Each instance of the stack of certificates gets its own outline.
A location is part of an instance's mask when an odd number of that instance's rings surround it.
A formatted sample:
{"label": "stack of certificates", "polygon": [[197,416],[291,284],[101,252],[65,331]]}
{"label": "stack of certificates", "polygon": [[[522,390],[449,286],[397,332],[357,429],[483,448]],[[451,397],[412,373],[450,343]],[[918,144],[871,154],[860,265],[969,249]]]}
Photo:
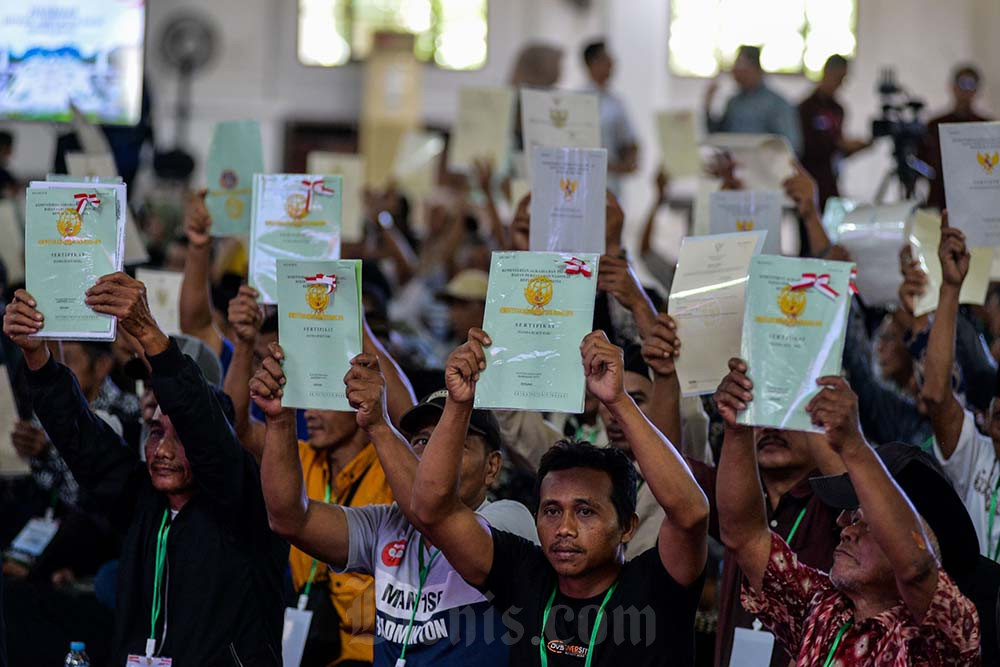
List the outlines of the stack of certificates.
{"label": "stack of certificates", "polygon": [[124,262],[126,193],[124,184],[35,181],[27,188],[25,218],[25,278],[27,291],[36,299],[38,310],[45,316],[45,328],[36,335],[41,338],[110,341],[115,339],[116,321],[112,316],[95,313],[84,303],[85,293],[101,276],[121,270]]}

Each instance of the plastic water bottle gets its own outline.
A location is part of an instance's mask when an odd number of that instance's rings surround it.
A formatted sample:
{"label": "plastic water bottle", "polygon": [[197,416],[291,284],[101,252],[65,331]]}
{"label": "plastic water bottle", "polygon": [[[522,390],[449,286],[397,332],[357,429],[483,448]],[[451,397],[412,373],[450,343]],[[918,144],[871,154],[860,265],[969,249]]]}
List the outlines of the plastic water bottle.
{"label": "plastic water bottle", "polygon": [[90,662],[85,650],[85,642],[71,642],[70,647],[70,651],[67,655],[64,661],[64,667],[90,667]]}

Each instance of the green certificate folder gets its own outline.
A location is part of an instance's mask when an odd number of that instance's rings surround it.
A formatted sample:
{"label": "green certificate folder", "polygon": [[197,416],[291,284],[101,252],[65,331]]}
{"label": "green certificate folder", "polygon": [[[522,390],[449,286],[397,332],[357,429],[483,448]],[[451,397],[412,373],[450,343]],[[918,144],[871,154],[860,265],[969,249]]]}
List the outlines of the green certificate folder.
{"label": "green certificate folder", "polygon": [[282,400],[283,407],[345,411],[352,410],[347,400],[344,379],[350,367],[350,360],[362,352],[361,260],[311,261],[279,260],[277,264],[277,284],[279,323],[279,340],[285,355],[283,367],[287,379]]}
{"label": "green certificate folder", "polygon": [[245,237],[249,234],[250,226],[252,183],[254,175],[264,171],[262,153],[260,127],[256,120],[223,121],[216,125],[205,168],[205,179],[207,190],[206,205],[212,218],[211,232],[215,236],[238,236]]}
{"label": "green certificate folder", "polygon": [[762,255],[752,258],[746,292],[740,356],[747,362],[749,378],[754,382],[754,399],[738,418],[740,424],[800,431],[820,432],[812,424],[805,407],[819,389],[816,381],[820,376],[841,374],[843,348],[852,292],[853,263]]}
{"label": "green certificate folder", "polygon": [[115,340],[116,318],[96,313],[84,304],[85,291],[94,285],[99,277],[121,270],[123,259],[124,229],[123,202],[119,201],[116,187],[81,183],[55,184],[34,181],[27,190],[25,213],[26,288],[37,302],[39,311],[45,316],[45,327],[36,335],[41,338],[91,340]]}
{"label": "green certificate folder", "polygon": [[260,292],[260,301],[270,305],[277,302],[275,261],[280,260],[337,260],[340,256],[340,248],[342,177],[311,174],[256,174],[253,182],[249,269],[249,284]]}
{"label": "green certificate folder", "polygon": [[493,252],[483,328],[493,341],[486,350],[487,368],[480,375],[475,398],[475,408],[523,410],[576,413],[583,412],[585,384],[580,345],[584,337],[592,330],[599,255],[538,252]]}

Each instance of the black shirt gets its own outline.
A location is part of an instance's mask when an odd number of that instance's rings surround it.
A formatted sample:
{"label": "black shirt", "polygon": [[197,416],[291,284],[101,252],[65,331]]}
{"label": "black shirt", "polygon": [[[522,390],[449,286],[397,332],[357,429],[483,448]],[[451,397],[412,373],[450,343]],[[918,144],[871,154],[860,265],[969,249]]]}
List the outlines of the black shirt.
{"label": "black shirt", "polygon": [[[705,575],[686,588],[673,580],[661,563],[656,547],[623,564],[616,589],[608,600],[595,642],[594,666],[639,667],[658,665],[684,666],[693,664],[694,642],[694,620]],[[557,577],[541,549],[527,540],[501,530],[491,529],[494,543],[493,565],[483,589],[492,593],[494,607],[503,617],[507,635],[503,640],[511,642],[510,666],[540,665],[538,638],[546,605],[557,583]],[[553,666],[583,667],[595,619],[606,592],[589,599],[572,599],[557,593],[550,612],[545,635],[548,665]]]}

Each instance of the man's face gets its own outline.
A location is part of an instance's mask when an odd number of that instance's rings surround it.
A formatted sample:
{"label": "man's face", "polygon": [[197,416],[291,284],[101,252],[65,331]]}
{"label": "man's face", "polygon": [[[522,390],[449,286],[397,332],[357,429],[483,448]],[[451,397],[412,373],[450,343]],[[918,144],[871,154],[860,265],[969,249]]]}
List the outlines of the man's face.
{"label": "man's face", "polygon": [[157,409],[148,424],[148,434],[144,445],[148,471],[155,489],[160,492],[170,494],[189,491],[193,484],[193,473],[186,456],[184,447],[172,425],[170,418]]}
{"label": "man's face", "polygon": [[351,412],[347,412],[323,410],[306,410],[305,415],[309,438],[308,444],[314,449],[318,450],[329,449],[347,443],[356,433],[358,429],[355,414]]}
{"label": "man's face", "polygon": [[898,326],[890,320],[879,331],[877,337],[876,352],[880,368],[884,377],[900,385],[900,389],[905,389],[912,374],[912,357],[903,340],[902,334]]}
{"label": "man's face", "polygon": [[956,82],[952,85],[952,91],[956,106],[971,106],[978,92],[978,83],[973,76],[964,75]]}
{"label": "man's face", "polygon": [[575,468],[549,472],[541,482],[536,522],[540,543],[547,559],[560,576],[575,577],[604,566],[618,557],[622,544],[631,540],[634,532],[634,517],[626,529],[621,528],[612,499],[612,479],[606,472],[589,468]]}
{"label": "man's face", "polygon": [[841,540],[834,552],[834,559],[830,574],[831,581],[838,590],[847,593],[862,593],[866,591],[880,592],[895,591],[896,587],[893,571],[888,559],[870,532],[869,527],[864,518],[863,510],[859,508],[852,511],[842,511],[836,522],[841,529]]}
{"label": "man's face", "polygon": [[597,57],[589,64],[588,69],[592,79],[597,85],[602,85],[609,80],[613,71],[614,61],[606,51],[601,51]]}
{"label": "man's face", "polygon": [[[475,510],[485,497],[484,490],[493,484],[500,469],[501,459],[499,452],[490,451],[483,437],[473,432],[468,432],[463,449],[459,481],[460,496],[464,504]],[[414,433],[410,439],[410,444],[418,458],[422,456],[437,423],[429,423]]]}
{"label": "man's face", "polygon": [[514,250],[521,251],[528,251],[530,248],[530,194],[522,198],[517,207],[510,229],[512,246]]}
{"label": "man's face", "polygon": [[806,434],[802,432],[782,430],[767,428],[756,428],[754,432],[757,451],[757,461],[760,468],[764,470],[799,469],[805,472],[812,468],[814,464],[809,448]]}
{"label": "man's face", "polygon": [[749,90],[755,88],[760,82],[762,78],[762,71],[747,59],[743,56],[738,56],[735,61],[732,68],[732,75],[735,82],[741,90]]}
{"label": "man's face", "polygon": [[459,299],[452,299],[449,303],[449,313],[453,337],[460,340],[465,338],[470,328],[482,328],[485,311],[485,301],[479,301]]}
{"label": "man's face", "polygon": [[[624,386],[626,391],[633,399],[642,413],[649,417],[648,412],[652,395],[653,383],[648,377],[636,372],[626,371],[624,378]],[[600,414],[605,426],[610,445],[619,448],[631,456],[630,446],[624,435],[620,425],[616,422],[607,408],[601,403]]]}

